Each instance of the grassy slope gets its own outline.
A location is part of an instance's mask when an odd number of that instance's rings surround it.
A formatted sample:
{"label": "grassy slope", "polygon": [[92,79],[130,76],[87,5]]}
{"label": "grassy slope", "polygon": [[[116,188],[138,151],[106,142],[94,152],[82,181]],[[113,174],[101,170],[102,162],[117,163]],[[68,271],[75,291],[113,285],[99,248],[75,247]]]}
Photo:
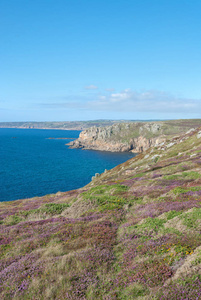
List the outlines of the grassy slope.
{"label": "grassy slope", "polygon": [[201,192],[201,138],[197,139],[197,130],[156,148],[149,150],[103,174],[82,189],[43,197],[4,203],[0,203],[0,247],[1,253],[0,276],[0,299],[7,299],[141,299],[201,299]]}

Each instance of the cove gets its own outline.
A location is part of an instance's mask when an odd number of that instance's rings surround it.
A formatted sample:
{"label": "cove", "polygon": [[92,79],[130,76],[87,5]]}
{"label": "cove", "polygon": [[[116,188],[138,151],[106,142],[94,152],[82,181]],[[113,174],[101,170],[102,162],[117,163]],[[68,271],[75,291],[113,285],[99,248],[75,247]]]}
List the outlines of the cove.
{"label": "cove", "polygon": [[73,140],[79,136],[80,131],[35,129],[10,129],[0,128],[0,201],[9,201],[39,196],[76,189],[84,186],[90,182],[95,173],[102,173],[106,169],[111,169],[136,155],[132,153],[125,153],[107,152],[76,149],[70,149],[65,144],[72,139]]}

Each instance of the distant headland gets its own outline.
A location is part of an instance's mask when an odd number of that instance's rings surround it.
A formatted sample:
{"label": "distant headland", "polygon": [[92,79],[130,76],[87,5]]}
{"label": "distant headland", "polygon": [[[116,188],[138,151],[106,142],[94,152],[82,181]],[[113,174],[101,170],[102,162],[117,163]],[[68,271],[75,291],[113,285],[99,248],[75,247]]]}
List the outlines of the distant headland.
{"label": "distant headland", "polygon": [[140,153],[145,151],[152,146],[156,146],[163,143],[174,136],[179,135],[189,130],[194,129],[201,126],[201,120],[196,119],[192,120],[179,120],[163,121],[141,122],[133,122],[119,123],[113,124],[109,126],[101,127],[95,126],[88,128],[80,133],[79,138],[72,141],[67,144],[71,148],[77,148],[97,150],[105,151],[118,152],[127,152]]}
{"label": "distant headland", "polygon": [[47,129],[66,130],[84,130],[93,126],[102,127],[108,126],[119,123],[132,122],[136,122],[138,121],[130,120],[106,120],[102,119],[104,120],[99,120],[79,121],[74,121],[54,122],[56,121],[50,122],[0,122],[0,128],[9,128],[30,129]]}

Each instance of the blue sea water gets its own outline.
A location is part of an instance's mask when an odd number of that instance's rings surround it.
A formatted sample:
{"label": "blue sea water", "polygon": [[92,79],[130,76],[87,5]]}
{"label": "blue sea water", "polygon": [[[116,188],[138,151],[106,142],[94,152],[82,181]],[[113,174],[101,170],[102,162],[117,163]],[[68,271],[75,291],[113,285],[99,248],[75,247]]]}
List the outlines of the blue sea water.
{"label": "blue sea water", "polygon": [[80,131],[50,130],[24,129],[8,129],[0,128],[0,201],[8,201],[45,195],[62,191],[66,191],[82,187],[91,181],[91,177],[96,173],[102,173],[106,169],[110,169],[134,156],[132,153],[115,153],[98,151],[75,149],[70,149],[65,144],[72,140],[58,139],[47,139],[51,137],[58,138],[78,138]]}

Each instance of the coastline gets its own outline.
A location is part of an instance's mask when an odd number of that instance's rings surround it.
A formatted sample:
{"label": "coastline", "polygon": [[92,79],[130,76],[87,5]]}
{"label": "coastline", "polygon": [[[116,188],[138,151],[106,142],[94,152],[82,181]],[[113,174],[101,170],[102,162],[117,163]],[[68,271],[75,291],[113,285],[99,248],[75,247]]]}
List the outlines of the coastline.
{"label": "coastline", "polygon": [[[0,201],[9,201],[55,193],[59,191],[63,192],[84,186],[89,183],[92,177],[96,173],[102,173],[106,168],[108,170],[129,159],[132,155],[126,153],[121,155],[116,154],[112,155],[108,153],[102,153],[98,151],[84,151],[68,149],[65,144],[79,136],[79,131],[39,130],[0,129],[1,139],[0,155],[1,175],[0,185],[1,191]],[[55,139],[48,139],[53,137]]]}
{"label": "coastline", "polygon": [[64,130],[71,131],[69,130],[77,131],[81,131],[85,129],[73,128],[51,128],[45,127],[41,128],[37,128],[21,127],[1,127],[0,125],[0,129],[31,129],[36,130],[34,129],[41,130],[62,130],[66,131]]}

